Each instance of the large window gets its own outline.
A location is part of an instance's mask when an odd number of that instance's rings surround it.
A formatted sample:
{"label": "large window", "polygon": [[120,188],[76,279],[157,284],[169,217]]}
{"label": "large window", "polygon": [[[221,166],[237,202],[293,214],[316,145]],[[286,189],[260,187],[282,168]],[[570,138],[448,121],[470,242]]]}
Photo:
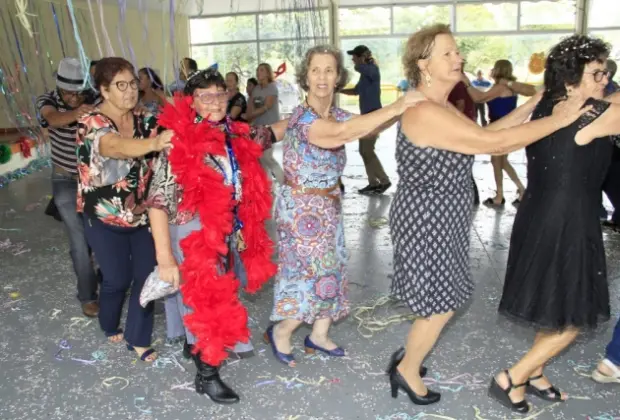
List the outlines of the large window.
{"label": "large window", "polygon": [[256,68],[259,63],[264,62],[270,63],[275,71],[283,62],[288,70],[277,79],[285,84],[294,82],[295,68],[303,54],[312,45],[328,42],[329,29],[327,9],[309,10],[256,13],[216,17],[199,17],[190,19],[191,54],[202,69],[216,62],[221,72],[236,71],[240,76],[242,86],[249,77],[255,77]]}
{"label": "large window", "polygon": [[[393,5],[366,7],[340,7],[338,14],[341,45],[344,52],[360,44],[369,46],[381,69],[383,103],[389,103],[397,97],[396,86],[405,78],[401,60],[405,42],[410,35],[424,26],[436,23],[450,24],[456,36],[460,49],[466,60],[465,71],[472,74],[481,69],[487,77],[496,60],[507,59],[513,63],[515,75],[520,80],[537,84],[542,83],[542,74],[532,74],[527,67],[533,53],[545,53],[562,38],[574,32],[576,21],[576,0],[491,0],[483,2],[463,1],[427,1],[408,4],[403,0]],[[357,105],[357,97],[341,97],[341,103],[354,110]],[[618,9],[614,16],[620,26],[620,0],[612,9]],[[359,75],[353,71],[350,86],[357,82]],[[602,13],[613,13],[608,7],[596,5],[592,7],[605,9]],[[607,32],[607,37],[620,36],[619,32]],[[605,5],[610,2],[606,0],[590,0]],[[348,58],[349,70],[353,70]]]}
{"label": "large window", "polygon": [[[521,80],[540,83],[542,76],[529,73],[528,64],[531,54],[545,52],[562,38],[574,32],[576,21],[576,0],[490,0],[482,2],[467,1],[401,0],[394,2],[359,0],[372,6],[348,6],[354,2],[348,1],[337,10],[338,39],[343,52],[360,44],[368,45],[381,68],[384,102],[388,103],[396,97],[395,87],[404,77],[401,61],[404,44],[408,36],[424,26],[436,23],[451,24],[466,60],[466,71],[472,73],[480,69],[487,73],[498,58],[512,60],[516,76]],[[330,32],[328,9],[319,10],[262,12],[221,17],[191,18],[190,23],[192,53],[202,67],[217,62],[223,71],[233,69],[241,73],[242,79],[254,74],[256,64],[267,61],[275,68],[285,63],[288,71],[280,78],[294,83],[294,70],[307,48],[318,43],[329,42]],[[592,32],[620,46],[620,0],[590,0],[588,25]],[[354,72],[350,57],[345,57],[351,74],[350,86],[356,83],[359,75]],[[346,103],[356,104],[356,98],[347,98]],[[614,51],[615,57],[620,51]]]}
{"label": "large window", "polygon": [[476,32],[499,31],[508,31],[517,29],[518,21],[518,3],[483,3],[481,4],[467,4],[457,5],[456,10],[456,30],[459,32]]}
{"label": "large window", "polygon": [[620,1],[611,0],[590,0],[589,4],[588,21],[588,29],[602,28],[607,29],[615,28],[620,29]]}

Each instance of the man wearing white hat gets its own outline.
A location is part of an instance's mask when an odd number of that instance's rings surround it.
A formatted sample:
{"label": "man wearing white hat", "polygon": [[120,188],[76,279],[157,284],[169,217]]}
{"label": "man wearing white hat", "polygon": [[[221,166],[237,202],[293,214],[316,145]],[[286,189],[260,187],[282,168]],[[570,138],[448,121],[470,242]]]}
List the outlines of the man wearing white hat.
{"label": "man wearing white hat", "polygon": [[77,176],[76,143],[77,121],[80,116],[93,110],[95,106],[87,99],[93,95],[86,95],[87,87],[84,82],[87,75],[76,58],[65,58],[60,61],[56,75],[56,89],[40,96],[37,100],[40,126],[48,129],[51,146],[51,157],[53,165],[52,178],[53,199],[67,229],[70,242],[70,253],[77,278],[77,296],[81,303],[84,315],[91,317],[97,316],[99,309],[97,301],[97,279],[90,255],[90,251],[85,239],[81,215],[77,213]]}

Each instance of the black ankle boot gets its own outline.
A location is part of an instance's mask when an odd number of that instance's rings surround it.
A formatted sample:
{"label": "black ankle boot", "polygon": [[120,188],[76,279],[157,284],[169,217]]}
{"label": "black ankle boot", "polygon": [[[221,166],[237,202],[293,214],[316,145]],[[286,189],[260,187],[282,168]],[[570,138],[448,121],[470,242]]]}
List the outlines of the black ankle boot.
{"label": "black ankle boot", "polygon": [[187,340],[188,339],[185,339],[183,349],[183,356],[185,359],[189,359],[193,357],[192,356],[193,345],[189,344]]}
{"label": "black ankle boot", "polygon": [[199,355],[192,355],[197,368],[197,372],[195,382],[196,392],[200,394],[206,394],[213,402],[221,404],[233,404],[239,402],[239,396],[227,385],[222,381],[219,375],[219,367],[207,364],[201,360]]}

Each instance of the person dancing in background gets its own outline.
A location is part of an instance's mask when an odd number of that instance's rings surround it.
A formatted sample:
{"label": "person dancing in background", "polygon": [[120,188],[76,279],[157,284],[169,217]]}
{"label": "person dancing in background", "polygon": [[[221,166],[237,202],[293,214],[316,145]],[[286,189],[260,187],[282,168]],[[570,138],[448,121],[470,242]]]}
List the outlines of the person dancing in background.
{"label": "person dancing in background", "polygon": [[[263,126],[277,123],[280,119],[279,103],[278,96],[278,89],[275,83],[275,77],[271,66],[267,63],[262,63],[257,66],[256,75],[258,84],[253,88],[244,119],[254,125]],[[271,148],[265,150],[261,158],[261,162],[266,171],[273,176],[277,183],[281,184],[284,179],[284,174],[281,167],[274,157],[274,150]]]}
{"label": "person dancing in background", "polygon": [[[486,103],[489,111],[489,119],[491,123],[500,119],[517,108],[518,94],[531,97],[537,92],[532,85],[521,83],[516,84],[516,79],[513,74],[513,68],[511,62],[507,60],[497,60],[491,72],[491,76],[496,83],[489,91],[482,92],[474,88],[468,89],[468,93],[476,103]],[[504,205],[505,201],[503,190],[503,172],[505,171],[517,187],[518,195],[513,204],[520,204],[525,188],[514,168],[508,160],[508,155],[503,156],[491,156],[491,161],[493,168],[496,185],[496,196],[485,200],[483,204],[496,207]],[[464,75],[465,84],[474,86],[473,82],[469,82]]]}
{"label": "person dancing in background", "polygon": [[[476,116],[478,108],[467,91],[467,86],[463,81],[459,81],[450,93],[448,97],[448,102],[452,104],[458,110],[471,120],[476,122]],[[480,204],[479,193],[472,170],[472,180],[474,195],[474,205],[476,206]],[[465,63],[463,63],[462,71],[464,72],[464,67]],[[487,125],[485,120],[483,127]]]}
{"label": "person dancing in background", "polygon": [[138,71],[139,87],[139,100],[140,105],[153,115],[159,114],[161,108],[167,101],[163,89],[163,84],[160,78],[154,70],[145,66]]}
{"label": "person dancing in background", "polygon": [[226,112],[233,121],[245,121],[241,116],[247,112],[247,101],[244,95],[239,91],[239,76],[234,72],[227,73],[225,78],[226,82],[228,97]]}
{"label": "person dancing in background", "polygon": [[[363,45],[359,45],[352,50],[346,52],[351,55],[356,71],[360,73],[359,81],[354,88],[340,90],[340,94],[353,95],[359,95],[359,100],[360,112],[362,115],[376,110],[381,109],[381,77],[379,68],[369,48]],[[366,138],[360,139],[359,146],[359,151],[364,163],[368,178],[369,185],[359,190],[359,194],[382,194],[391,187],[391,182],[375,152],[375,147],[378,136],[376,133],[370,133]]]}
{"label": "person dancing in background", "polygon": [[[470,82],[476,88],[482,91],[488,90],[492,85],[492,83],[484,78],[482,70],[478,70],[476,74],[476,78]],[[475,103],[476,112],[477,116],[475,122],[479,117],[480,123],[484,128],[488,123],[486,116],[486,107],[485,103]]]}

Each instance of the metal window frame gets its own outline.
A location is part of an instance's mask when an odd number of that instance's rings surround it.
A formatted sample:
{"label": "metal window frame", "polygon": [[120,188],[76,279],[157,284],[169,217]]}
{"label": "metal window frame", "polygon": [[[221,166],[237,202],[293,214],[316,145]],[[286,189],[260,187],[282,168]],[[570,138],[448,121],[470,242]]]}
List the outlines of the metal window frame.
{"label": "metal window frame", "polygon": [[[329,40],[339,46],[341,39],[359,39],[361,35],[340,35],[338,13],[342,9],[363,9],[376,7],[389,8],[390,12],[390,34],[366,35],[362,37],[376,39],[402,37],[410,36],[410,33],[394,32],[394,7],[412,7],[445,6],[450,7],[450,17],[452,30],[456,36],[500,36],[533,35],[585,33],[592,31],[611,31],[620,30],[620,26],[598,27],[587,27],[587,18],[591,0],[576,0],[575,9],[575,25],[573,29],[538,30],[521,30],[522,6],[523,1],[534,2],[538,0],[488,0],[484,1],[470,0],[434,1],[398,3],[379,3],[339,6],[339,0],[329,0],[329,5],[317,9],[323,11],[327,11],[330,31]],[[482,3],[501,4],[517,4],[516,29],[503,31],[494,30],[486,31],[467,31],[459,32],[457,25],[457,10],[459,5],[478,4]],[[255,17],[256,35],[255,39],[239,41],[223,41],[207,43],[190,43],[190,47],[228,45],[256,43],[259,63],[261,56],[261,42],[279,42],[294,41],[298,38],[284,38],[264,39],[260,38],[260,16],[277,13],[287,13],[287,11],[275,10],[262,10],[262,11],[212,15],[190,16],[190,20],[252,15]],[[304,8],[295,11],[304,12],[317,10],[310,8]],[[306,40],[311,38],[301,38]]]}

